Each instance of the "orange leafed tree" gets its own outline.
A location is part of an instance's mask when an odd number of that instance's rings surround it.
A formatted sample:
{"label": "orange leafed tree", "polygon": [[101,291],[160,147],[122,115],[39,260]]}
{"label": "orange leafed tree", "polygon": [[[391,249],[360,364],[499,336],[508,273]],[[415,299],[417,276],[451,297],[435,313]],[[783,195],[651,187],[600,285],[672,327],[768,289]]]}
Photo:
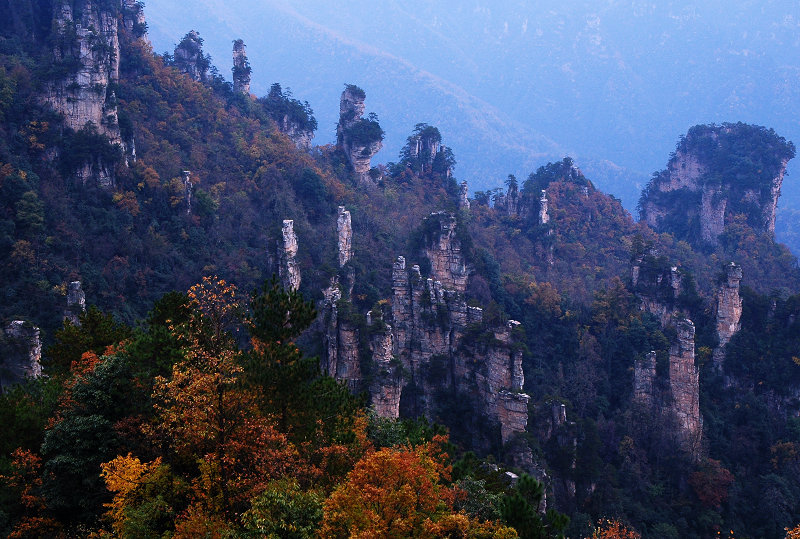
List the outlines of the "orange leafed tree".
{"label": "orange leafed tree", "polygon": [[462,515],[454,515],[452,509],[454,491],[441,483],[450,476],[450,468],[445,464],[447,456],[438,449],[442,439],[437,437],[434,442],[416,448],[384,449],[370,454],[357,463],[345,482],[326,500],[320,536],[326,537],[390,538],[451,536],[456,537],[516,537],[514,530],[489,524],[480,524]]}
{"label": "orange leafed tree", "polygon": [[[253,392],[241,386],[242,369],[231,331],[238,308],[235,287],[217,279],[206,278],[189,291],[191,315],[186,327],[177,329],[185,343],[186,359],[174,365],[171,376],[156,378],[153,392],[156,421],[151,432],[169,443],[180,458],[200,463],[200,473],[193,483],[196,497],[204,512],[229,517],[242,510],[244,504],[268,482],[289,472],[302,473],[297,451],[288,441],[285,435],[277,431],[270,420],[260,413]],[[201,509],[195,508],[191,513],[196,515]]]}
{"label": "orange leafed tree", "polygon": [[628,527],[615,519],[603,519],[598,522],[598,525],[590,539],[640,539],[641,535],[633,529]]}
{"label": "orange leafed tree", "polygon": [[29,537],[58,537],[60,529],[59,523],[45,515],[46,505],[44,500],[39,491],[42,485],[41,474],[41,458],[32,452],[18,448],[12,453],[11,472],[9,476],[0,476],[0,485],[10,493],[16,491],[19,495],[21,514],[8,537],[18,539]]}

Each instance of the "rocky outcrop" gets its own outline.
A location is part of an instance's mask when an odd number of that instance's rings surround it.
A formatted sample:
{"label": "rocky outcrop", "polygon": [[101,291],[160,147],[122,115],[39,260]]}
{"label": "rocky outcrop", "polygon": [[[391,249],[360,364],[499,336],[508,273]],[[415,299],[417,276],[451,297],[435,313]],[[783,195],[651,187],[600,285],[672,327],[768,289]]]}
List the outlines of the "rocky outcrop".
{"label": "rocky outcrop", "polygon": [[425,255],[431,264],[431,273],[434,280],[440,282],[445,289],[461,293],[465,291],[468,277],[468,273],[461,243],[457,234],[457,221],[455,215],[449,212],[436,212],[430,215],[426,220],[434,231],[431,240],[425,248]]}
{"label": "rocky outcrop", "polygon": [[54,108],[63,114],[67,127],[77,131],[90,124],[100,133],[107,136],[114,143],[121,143],[117,114],[116,100],[108,87],[119,80],[119,58],[120,54],[117,13],[110,9],[104,9],[92,0],[61,0],[54,2],[53,27],[56,45],[53,50],[56,64],[69,66],[70,72],[66,76],[55,81],[49,87],[44,99]]}
{"label": "rocky outcrop", "polygon": [[304,128],[299,124],[291,119],[288,115],[284,115],[278,122],[278,128],[283,133],[294,143],[297,148],[306,150],[311,148],[312,143],[314,136],[314,130]]}
{"label": "rocky outcrop", "polygon": [[461,181],[460,186],[458,204],[459,209],[470,209],[470,202],[468,196],[469,191],[468,189],[468,185],[466,181]]}
{"label": "rocky outcrop", "polygon": [[179,70],[197,82],[206,82],[208,79],[208,70],[210,66],[210,60],[203,52],[203,40],[195,30],[191,30],[181,41],[175,48],[173,56],[173,63]]}
{"label": "rocky outcrop", "polygon": [[79,327],[81,324],[78,317],[86,311],[85,300],[85,294],[82,289],[81,281],[74,281],[69,283],[67,290],[67,304],[64,314],[64,318],[74,325]]}
{"label": "rocky outcrop", "polygon": [[39,328],[27,322],[17,320],[9,323],[4,330],[3,354],[0,358],[0,392],[4,392],[10,387],[23,381],[27,378],[40,376],[42,372],[41,361],[41,353],[42,347]]}
{"label": "rocky outcrop", "polygon": [[[659,269],[654,268],[653,255],[649,254],[635,259],[631,269],[632,288],[640,302],[640,310],[649,312],[658,318],[662,328],[670,325],[678,317],[686,314],[678,307],[678,300],[682,290],[682,275],[677,265]],[[645,269],[644,274],[642,269],[643,265]],[[646,256],[650,260],[645,260]]]}
{"label": "rocky outcrop", "polygon": [[276,124],[279,131],[285,135],[300,149],[310,149],[317,125],[313,112],[307,102],[303,103],[292,97],[291,92],[284,92],[279,83],[274,83],[270,88],[268,95],[258,100],[264,107],[269,115]]}
{"label": "rocky outcrop", "polygon": [[[50,42],[55,66],[60,74],[47,83],[42,94],[43,101],[63,115],[66,126],[75,131],[86,129],[107,137],[109,143],[123,145],[118,121],[117,100],[113,89],[119,78],[120,40],[123,33],[132,38],[142,38],[145,29],[144,18],[140,4],[126,0],[116,5],[90,0],[55,0],[53,7]],[[114,163],[93,157],[74,172],[83,182],[93,179],[106,188],[114,185]],[[132,147],[132,140],[127,145]]]}
{"label": "rocky outcrop", "polygon": [[233,41],[233,50],[232,55],[233,65],[232,69],[233,75],[233,92],[250,96],[251,68],[247,56],[244,42],[240,39]]}
{"label": "rocky outcrop", "polygon": [[717,295],[716,326],[716,331],[718,339],[718,344],[713,353],[713,359],[715,367],[720,368],[724,360],[724,347],[741,328],[740,321],[742,313],[742,300],[739,293],[740,283],[742,276],[742,267],[732,262],[725,267],[725,279],[720,285]]}
{"label": "rocky outcrop", "polygon": [[667,384],[660,384],[657,378],[655,352],[651,352],[644,359],[634,362],[634,400],[654,415],[673,420],[676,427],[674,434],[680,446],[694,458],[698,458],[702,439],[702,421],[699,405],[699,373],[695,361],[695,326],[680,305],[679,299],[683,285],[681,271],[676,267],[661,267],[665,262],[650,253],[636,259],[631,272],[633,288],[640,302],[640,310],[649,312],[659,319],[661,327],[674,329],[676,335],[670,347]]}
{"label": "rocky outcrop", "polygon": [[548,211],[548,200],[546,190],[541,190],[541,196],[539,200],[539,224],[544,225],[549,224],[550,218]]}
{"label": "rocky outcrop", "polygon": [[301,278],[299,268],[297,262],[298,242],[293,226],[293,220],[283,220],[282,226],[281,237],[278,243],[278,257],[279,265],[278,269],[279,277],[284,288],[291,290],[296,290],[300,287]]}
{"label": "rocky outcrop", "polygon": [[[394,354],[393,330],[391,326],[384,323],[382,328],[374,329],[370,341],[372,380],[368,389],[373,407],[378,416],[395,418],[399,417],[401,395],[404,382],[402,365]],[[377,320],[370,320],[370,325],[382,323]]]}
{"label": "rocky outcrop", "polygon": [[741,124],[733,124],[694,126],[680,142],[665,170],[655,175],[643,193],[640,203],[642,220],[657,231],[671,233],[679,239],[693,240],[698,237],[706,244],[716,245],[728,222],[737,214],[747,214],[749,223],[758,234],[774,235],[775,213],[786,166],[795,153],[794,146],[770,129]]}
{"label": "rocky outcrop", "polygon": [[347,85],[341,96],[340,103],[340,116],[337,128],[337,145],[345,154],[351,166],[360,180],[366,181],[371,167],[371,159],[382,148],[383,132],[373,114],[367,119],[362,117],[365,110],[365,94],[363,90],[353,85]]}
{"label": "rocky outcrop", "polygon": [[670,349],[669,368],[669,385],[672,397],[671,410],[678,423],[678,434],[681,446],[695,458],[699,457],[699,453],[702,436],[702,419],[700,415],[699,400],[699,376],[698,369],[695,363],[695,327],[691,320],[685,318],[678,321],[676,325],[677,337]]}
{"label": "rocky outcrop", "polygon": [[184,195],[186,202],[186,213],[191,215],[192,211],[192,201],[193,183],[191,180],[191,171],[187,170],[182,171],[184,187]]}
{"label": "rocky outcrop", "polygon": [[353,257],[352,244],[352,231],[351,216],[349,211],[345,210],[344,206],[338,206],[337,229],[337,247],[339,266],[343,266]]}

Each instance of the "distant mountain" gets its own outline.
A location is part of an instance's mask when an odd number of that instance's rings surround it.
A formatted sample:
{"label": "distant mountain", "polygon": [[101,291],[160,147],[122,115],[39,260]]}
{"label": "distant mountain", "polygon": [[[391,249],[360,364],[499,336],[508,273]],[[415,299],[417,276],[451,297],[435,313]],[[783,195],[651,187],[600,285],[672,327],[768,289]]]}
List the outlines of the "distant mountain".
{"label": "distant mountain", "polygon": [[[179,5],[165,0],[148,0],[148,23],[156,50],[172,49],[178,37],[194,27],[206,40],[206,47],[225,75],[230,66],[231,40],[244,38],[254,69],[253,91],[262,96],[274,80],[289,85],[300,99],[309,101],[321,123],[317,143],[330,142],[337,112],[337,92],[345,82],[357,83],[369,92],[368,110],[376,110],[388,132],[382,160],[394,160],[406,133],[420,120],[439,127],[458,159],[457,177],[468,180],[472,189],[494,187],[509,172],[524,176],[546,160],[570,154],[600,187],[619,196],[628,209],[634,209],[639,191],[651,173],[662,167],[676,137],[694,123],[743,121],[771,127],[790,140],[800,140],[800,84],[799,6],[783,2],[672,2],[653,4],[581,1],[555,4],[474,2],[451,5],[441,3],[353,0],[345,5],[314,0],[299,2],[284,0],[221,2],[214,0],[190,0]],[[781,205],[791,209],[800,205],[800,186],[794,185],[790,172]]]}

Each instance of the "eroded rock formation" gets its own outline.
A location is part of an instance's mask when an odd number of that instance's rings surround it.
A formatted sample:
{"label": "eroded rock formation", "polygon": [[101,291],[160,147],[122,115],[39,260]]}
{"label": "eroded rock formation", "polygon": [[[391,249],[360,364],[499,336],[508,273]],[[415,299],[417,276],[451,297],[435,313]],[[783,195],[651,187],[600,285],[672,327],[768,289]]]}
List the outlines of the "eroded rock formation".
{"label": "eroded rock formation", "polygon": [[[335,279],[324,293],[325,299],[322,310],[325,329],[325,351],[322,363],[326,372],[347,383],[353,389],[368,389],[375,411],[382,416],[399,417],[403,408],[408,415],[435,417],[447,398],[467,398],[476,414],[499,426],[500,438],[495,443],[509,443],[527,427],[529,396],[523,392],[524,378],[522,366],[521,326],[512,320],[500,327],[486,327],[481,308],[467,306],[464,294],[469,273],[457,238],[455,216],[446,212],[436,212],[428,218],[426,244],[422,252],[430,264],[431,277],[424,278],[417,263],[408,268],[402,255],[395,260],[392,270],[392,296],[386,307],[367,313],[366,324],[357,328],[351,317],[341,309],[353,309]],[[369,376],[364,380],[356,379],[366,375],[361,368],[369,364]],[[530,462],[529,455],[519,462]]]}
{"label": "eroded rock formation", "polygon": [[699,236],[704,243],[715,245],[726,226],[737,213],[746,215],[750,226],[758,233],[774,234],[776,208],[787,163],[794,155],[795,147],[770,129],[741,124],[732,124],[695,126],[681,140],[666,169],[655,176],[644,191],[640,202],[642,219],[657,231],[673,233],[678,239],[692,240]]}
{"label": "eroded rock formation", "polygon": [[434,280],[440,282],[444,288],[461,293],[465,291],[468,275],[466,264],[462,251],[462,246],[457,234],[457,221],[455,216],[448,212],[435,212],[426,219],[434,230],[433,239],[425,248],[425,255],[431,264],[431,273]]}
{"label": "eroded rock formation", "polygon": [[5,343],[3,353],[0,359],[0,392],[4,392],[10,387],[23,381],[27,378],[40,376],[42,372],[41,361],[41,351],[42,347],[39,328],[27,322],[17,320],[9,323],[4,330]]}
{"label": "eroded rock formation", "polygon": [[[53,3],[53,17],[50,40],[55,64],[63,72],[45,86],[42,99],[54,109],[63,115],[66,126],[75,131],[88,129],[108,138],[109,143],[123,145],[118,122],[117,101],[113,89],[119,79],[120,45],[121,34],[126,33],[131,38],[142,38],[145,30],[144,17],[140,4],[126,0],[115,6],[93,0],[58,0]],[[101,186],[110,187],[114,181],[113,165],[97,158],[85,163],[76,173],[84,181],[94,177]],[[127,146],[132,146],[133,142],[128,140]]]}
{"label": "eroded rock formation", "polygon": [[699,456],[700,444],[702,437],[702,419],[700,415],[699,400],[699,376],[698,369],[695,363],[695,327],[691,320],[685,318],[678,321],[676,325],[677,337],[670,349],[669,368],[669,382],[672,399],[672,411],[678,422],[679,431],[678,433],[682,447],[695,457]]}
{"label": "eroded rock formation", "polygon": [[739,293],[740,283],[742,276],[742,267],[732,262],[725,267],[725,279],[720,285],[717,295],[716,326],[717,337],[719,342],[713,353],[715,367],[720,368],[724,360],[724,347],[741,328],[740,321],[742,313],[742,300]]}
{"label": "eroded rock formation", "polygon": [[539,224],[544,225],[549,224],[550,217],[548,211],[548,200],[546,190],[541,190],[541,196],[539,200]]}
{"label": "eroded rock formation", "polygon": [[469,191],[468,189],[468,185],[466,181],[462,181],[460,184],[459,196],[458,205],[459,209],[470,209],[470,202],[468,196]]}
{"label": "eroded rock formation", "polygon": [[376,119],[371,115],[369,119],[362,118],[365,108],[365,94],[363,90],[353,85],[347,85],[341,96],[340,105],[340,118],[337,127],[337,146],[346,154],[348,161],[353,168],[356,174],[362,181],[366,181],[371,167],[371,159],[382,147],[383,133]]}
{"label": "eroded rock formation", "polygon": [[337,247],[339,266],[344,266],[352,257],[352,231],[351,216],[349,211],[345,210],[344,206],[338,206],[337,229]]}
{"label": "eroded rock formation", "polygon": [[682,448],[694,458],[698,458],[702,440],[702,419],[699,406],[699,374],[695,359],[695,328],[679,301],[683,285],[683,275],[677,267],[659,268],[663,261],[658,259],[651,253],[636,259],[631,272],[633,288],[640,302],[640,310],[649,312],[659,319],[661,327],[674,329],[676,335],[670,346],[668,371],[666,384],[659,384],[656,369],[656,353],[652,352],[634,364],[634,400],[655,415],[668,414],[676,426],[675,436]]}
{"label": "eroded rock formation", "polygon": [[245,45],[242,39],[238,39],[233,42],[233,50],[232,54],[233,64],[232,70],[233,74],[233,89],[235,93],[240,93],[249,96],[250,92],[251,72],[251,68],[247,57]]}
{"label": "eroded rock formation", "polygon": [[635,362],[634,369],[634,400],[639,403],[648,408],[652,407],[654,403],[656,372],[656,351],[651,351],[641,360]]}
{"label": "eroded rock formation", "polygon": [[174,65],[181,71],[197,82],[206,82],[208,78],[208,71],[210,64],[209,59],[204,55],[202,47],[203,41],[196,30],[191,30],[181,41],[176,47],[174,51]]}
{"label": "eroded rock formation", "polygon": [[64,314],[64,318],[76,326],[80,326],[79,316],[86,311],[85,300],[85,294],[82,289],[81,281],[74,281],[69,283],[67,290],[67,304]]}
{"label": "eroded rock formation", "polygon": [[278,271],[281,282],[284,287],[291,290],[296,290],[300,287],[301,278],[300,271],[297,263],[298,241],[293,227],[294,223],[293,220],[283,220],[281,235],[278,246],[278,258],[279,264]]}

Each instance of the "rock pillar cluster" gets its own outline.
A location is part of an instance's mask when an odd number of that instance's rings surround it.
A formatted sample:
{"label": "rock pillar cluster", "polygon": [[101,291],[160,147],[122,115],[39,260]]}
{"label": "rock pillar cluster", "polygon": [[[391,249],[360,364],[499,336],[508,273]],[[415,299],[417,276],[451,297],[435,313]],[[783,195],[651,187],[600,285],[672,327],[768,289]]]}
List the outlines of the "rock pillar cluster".
{"label": "rock pillar cluster", "polygon": [[301,278],[299,268],[297,262],[298,242],[293,226],[293,220],[283,220],[281,235],[278,247],[279,275],[282,285],[286,288],[292,290],[296,290],[300,287]]}
{"label": "rock pillar cluster", "polygon": [[41,354],[42,346],[39,328],[27,322],[17,320],[9,323],[4,330],[5,343],[3,357],[0,358],[0,392],[4,392],[10,387],[23,381],[27,378],[40,376],[42,372],[41,361]]}
{"label": "rock pillar cluster", "polygon": [[694,458],[698,458],[702,437],[702,421],[699,404],[699,374],[695,359],[695,328],[693,323],[678,306],[677,300],[683,288],[681,272],[675,266],[656,272],[650,271],[642,273],[644,255],[634,263],[631,274],[634,289],[640,301],[640,310],[649,312],[658,318],[662,328],[673,327],[677,334],[670,347],[667,390],[657,381],[656,364],[656,353],[652,352],[634,365],[634,400],[650,410],[655,415],[668,414],[675,422],[677,431],[674,433],[682,448]]}
{"label": "rock pillar cluster", "polygon": [[240,39],[236,39],[233,44],[233,51],[232,53],[233,65],[232,69],[233,73],[233,89],[235,93],[238,93],[250,96],[251,68],[247,57],[245,43]]}
{"label": "rock pillar cluster", "polygon": [[[469,273],[455,231],[457,222],[454,214],[439,211],[428,217],[430,234],[422,251],[430,263],[431,277],[424,278],[418,264],[408,265],[403,255],[396,258],[392,270],[392,295],[390,301],[367,313],[366,324],[357,328],[342,310],[354,308],[343,296],[336,277],[324,292],[323,316],[325,351],[322,363],[325,371],[340,380],[344,380],[353,390],[368,389],[375,412],[384,417],[400,417],[402,400],[408,414],[435,417],[443,394],[468,398],[476,413],[499,425],[502,444],[508,443],[527,428],[529,396],[523,392],[524,381],[520,323],[511,320],[501,327],[485,327],[482,308],[467,306],[464,296]],[[358,380],[365,364],[369,364],[369,378]]]}

